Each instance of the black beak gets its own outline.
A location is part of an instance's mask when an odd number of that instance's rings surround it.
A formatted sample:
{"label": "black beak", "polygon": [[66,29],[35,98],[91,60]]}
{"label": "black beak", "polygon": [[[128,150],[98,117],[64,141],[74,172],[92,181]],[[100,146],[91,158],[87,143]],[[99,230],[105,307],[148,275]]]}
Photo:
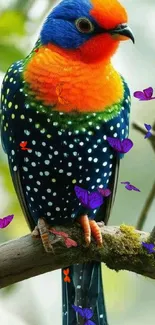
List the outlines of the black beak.
{"label": "black beak", "polygon": [[135,41],[132,31],[128,25],[124,23],[125,24],[121,24],[116,27],[116,28],[109,31],[111,35],[118,34],[124,36],[125,36],[131,39],[134,44],[135,42]]}

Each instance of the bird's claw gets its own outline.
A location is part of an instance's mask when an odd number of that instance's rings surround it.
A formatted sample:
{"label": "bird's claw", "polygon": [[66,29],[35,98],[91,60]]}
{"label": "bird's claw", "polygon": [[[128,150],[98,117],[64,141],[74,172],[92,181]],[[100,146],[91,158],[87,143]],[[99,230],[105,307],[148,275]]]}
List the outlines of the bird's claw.
{"label": "bird's claw", "polygon": [[102,247],[103,243],[101,231],[99,226],[96,222],[95,220],[89,220],[88,216],[86,215],[82,215],[78,220],[78,221],[82,227],[84,234],[86,245],[87,248],[90,245],[91,241],[91,233],[97,243],[98,247]]}
{"label": "bird's claw", "polygon": [[60,238],[55,238],[55,236],[54,235],[54,239],[52,240],[49,239],[49,233],[50,231],[49,226],[48,226],[43,218],[39,218],[38,220],[38,224],[35,228],[32,233],[32,237],[35,238],[41,237],[42,243],[46,252],[48,253],[52,253],[54,254],[53,244],[54,244],[60,240]]}

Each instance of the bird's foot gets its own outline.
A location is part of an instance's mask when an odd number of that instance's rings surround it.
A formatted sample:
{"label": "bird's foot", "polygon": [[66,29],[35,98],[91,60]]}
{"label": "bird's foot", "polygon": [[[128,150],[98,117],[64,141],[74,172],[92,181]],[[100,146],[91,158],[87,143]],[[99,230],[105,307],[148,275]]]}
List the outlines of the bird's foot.
{"label": "bird's foot", "polygon": [[90,245],[91,241],[91,233],[92,235],[96,241],[98,246],[101,247],[103,243],[102,236],[100,228],[96,222],[95,220],[89,220],[88,216],[86,215],[82,215],[77,221],[79,222],[84,232],[84,236],[87,248]]}
{"label": "bird's foot", "polygon": [[59,241],[59,239],[55,239],[51,241],[50,241],[49,237],[49,233],[50,231],[49,226],[48,226],[43,218],[39,218],[38,220],[38,224],[35,228],[32,233],[32,237],[35,238],[41,237],[42,243],[46,252],[49,253],[54,253],[53,247],[52,245],[58,241]]}

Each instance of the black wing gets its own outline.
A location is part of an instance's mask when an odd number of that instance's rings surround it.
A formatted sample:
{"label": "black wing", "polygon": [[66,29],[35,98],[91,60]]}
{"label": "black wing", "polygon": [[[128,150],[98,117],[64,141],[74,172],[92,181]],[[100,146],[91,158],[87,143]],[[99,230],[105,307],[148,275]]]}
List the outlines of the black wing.
{"label": "black wing", "polygon": [[[130,92],[128,87],[126,83],[122,77],[124,85],[124,99],[122,104],[122,108],[121,112],[119,116],[114,118],[105,124],[105,129],[107,129],[106,135],[110,137],[113,137],[114,132],[116,131],[118,135],[117,138],[121,139],[122,140],[126,138],[128,138],[129,132],[129,119],[131,103]],[[120,160],[125,155],[121,154],[120,154],[115,151],[113,153],[115,158],[114,159],[112,173],[108,187],[111,191],[112,192],[110,196],[106,198],[104,203],[99,209],[95,218],[96,221],[104,221],[105,225],[108,222],[111,212],[115,199],[117,189],[118,181],[119,174]],[[113,127],[112,132],[110,132],[110,127]],[[120,125],[119,129],[118,125]]]}

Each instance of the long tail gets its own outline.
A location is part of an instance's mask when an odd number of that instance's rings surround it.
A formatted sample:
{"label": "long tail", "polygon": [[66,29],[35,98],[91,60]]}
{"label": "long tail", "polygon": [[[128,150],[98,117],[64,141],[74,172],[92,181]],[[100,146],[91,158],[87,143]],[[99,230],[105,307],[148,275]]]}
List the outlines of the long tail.
{"label": "long tail", "polygon": [[63,293],[62,291],[63,307],[63,325],[84,325],[84,319],[77,313],[75,311],[72,306],[73,305],[84,308],[88,308],[92,309],[93,313],[91,320],[97,325],[108,325],[106,313],[104,297],[102,281],[101,270],[101,263],[95,262],[89,262],[91,263],[77,264],[69,267],[67,272],[68,276],[65,276],[66,272],[66,268],[62,270],[62,287]]}

